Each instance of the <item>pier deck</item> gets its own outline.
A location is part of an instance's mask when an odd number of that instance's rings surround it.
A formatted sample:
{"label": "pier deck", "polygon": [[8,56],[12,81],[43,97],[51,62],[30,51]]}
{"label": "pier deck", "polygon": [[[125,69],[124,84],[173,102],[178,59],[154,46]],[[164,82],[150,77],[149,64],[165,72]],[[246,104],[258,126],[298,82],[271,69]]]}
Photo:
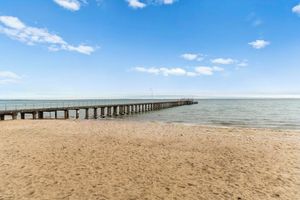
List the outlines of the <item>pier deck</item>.
{"label": "pier deck", "polygon": [[57,113],[62,111],[65,119],[69,119],[70,116],[69,111],[75,111],[75,118],[79,119],[79,110],[85,110],[85,119],[90,119],[89,112],[92,109],[94,113],[93,115],[93,119],[109,117],[112,117],[122,115],[128,115],[136,113],[141,113],[151,111],[159,110],[173,107],[196,104],[197,102],[193,100],[189,99],[185,99],[183,100],[165,101],[159,102],[155,102],[129,103],[119,104],[99,105],[77,106],[64,106],[60,107],[40,108],[28,108],[20,109],[0,110],[0,121],[6,119],[6,116],[10,116],[14,120],[19,118],[24,120],[28,114],[32,115],[32,119],[44,119],[44,113],[54,113],[55,119],[57,119],[58,115]]}

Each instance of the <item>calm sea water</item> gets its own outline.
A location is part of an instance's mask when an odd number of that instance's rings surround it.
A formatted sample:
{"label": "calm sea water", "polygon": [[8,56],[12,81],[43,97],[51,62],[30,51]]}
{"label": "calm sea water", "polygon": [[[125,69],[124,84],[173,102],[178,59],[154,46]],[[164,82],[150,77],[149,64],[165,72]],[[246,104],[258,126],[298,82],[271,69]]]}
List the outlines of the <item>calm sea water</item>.
{"label": "calm sea water", "polygon": [[158,121],[168,122],[187,123],[206,125],[221,126],[251,127],[264,128],[269,128],[292,129],[300,130],[300,99],[229,99],[227,100],[223,99],[213,100],[198,100],[199,104],[189,106],[179,107],[149,113],[142,115],[129,117],[135,120]]}
{"label": "calm sea water", "polygon": [[[153,121],[185,123],[199,124],[203,125],[249,127],[271,128],[292,129],[300,130],[300,99],[206,99],[197,100],[200,104],[179,107],[141,114],[133,115],[124,117],[124,119],[130,120]],[[86,105],[107,104],[118,103],[141,102],[147,102],[162,101],[160,100],[120,100],[78,100],[62,101],[54,100],[50,101],[14,100],[0,100],[0,110],[8,109],[21,108],[54,107],[58,105],[64,106],[79,105]],[[84,114],[82,110],[81,114],[82,118]]]}

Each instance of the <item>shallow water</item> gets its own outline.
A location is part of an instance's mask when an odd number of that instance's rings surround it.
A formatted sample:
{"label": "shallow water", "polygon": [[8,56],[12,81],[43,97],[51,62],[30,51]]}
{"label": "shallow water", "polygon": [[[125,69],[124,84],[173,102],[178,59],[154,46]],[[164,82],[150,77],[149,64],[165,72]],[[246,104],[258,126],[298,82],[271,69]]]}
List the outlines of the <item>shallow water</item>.
{"label": "shallow water", "polygon": [[[185,123],[205,125],[212,125],[244,127],[272,128],[291,129],[295,129],[300,130],[300,99],[206,99],[196,100],[200,103],[194,105],[178,107],[152,112],[128,116],[124,119],[135,120],[168,122]],[[8,109],[23,108],[52,107],[60,106],[83,105],[111,104],[118,103],[151,102],[162,100],[129,100],[119,99],[117,100],[68,100],[70,101],[52,100],[37,101],[29,100],[0,100],[0,110]],[[80,117],[84,118],[84,112],[83,109],[80,113]],[[70,115],[72,117],[76,114],[71,112]],[[52,114],[47,114],[49,118]],[[90,113],[91,117],[93,114],[91,111]]]}
{"label": "shallow water", "polygon": [[275,128],[288,129],[300,129],[300,99],[232,99],[217,99],[213,100],[198,100],[199,104],[168,109],[136,116],[132,116],[129,118],[136,120],[158,121],[167,122],[188,123],[206,125],[234,126],[239,127]]}

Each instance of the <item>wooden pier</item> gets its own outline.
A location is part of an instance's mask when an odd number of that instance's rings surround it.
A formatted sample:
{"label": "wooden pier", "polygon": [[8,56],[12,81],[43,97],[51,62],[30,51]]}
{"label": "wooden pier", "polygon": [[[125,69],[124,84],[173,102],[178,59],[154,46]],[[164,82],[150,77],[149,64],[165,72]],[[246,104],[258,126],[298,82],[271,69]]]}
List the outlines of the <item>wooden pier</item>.
{"label": "wooden pier", "polygon": [[100,105],[78,106],[67,106],[51,108],[38,108],[26,109],[4,110],[0,110],[0,121],[6,119],[6,116],[11,116],[12,120],[20,119],[24,120],[29,115],[33,116],[29,119],[44,119],[44,113],[54,113],[54,118],[58,120],[58,112],[62,112],[63,116],[62,120],[63,119],[70,119],[70,111],[75,111],[75,118],[79,120],[80,114],[80,110],[84,110],[85,119],[90,119],[90,112],[92,109],[93,115],[92,119],[95,119],[109,117],[114,117],[139,113],[141,113],[158,110],[174,107],[188,105],[196,104],[195,100],[187,99],[182,100],[166,101],[159,102],[139,103],[114,104],[106,105]]}

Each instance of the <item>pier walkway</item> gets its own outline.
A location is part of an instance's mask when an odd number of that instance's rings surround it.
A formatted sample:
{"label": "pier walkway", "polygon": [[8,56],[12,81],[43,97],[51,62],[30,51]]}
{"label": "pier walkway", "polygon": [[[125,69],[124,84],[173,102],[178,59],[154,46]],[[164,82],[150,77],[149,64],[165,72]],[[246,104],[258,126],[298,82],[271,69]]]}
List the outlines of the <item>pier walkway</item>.
{"label": "pier walkway", "polygon": [[158,110],[179,106],[190,105],[198,103],[191,99],[181,99],[179,100],[175,100],[156,102],[129,103],[119,104],[99,105],[77,106],[74,105],[72,106],[52,107],[48,108],[26,108],[20,109],[0,110],[0,120],[5,120],[9,117],[14,120],[19,119],[26,119],[26,116],[31,115],[30,119],[45,119],[45,113],[54,113],[54,118],[58,120],[58,112],[61,112],[63,116],[63,119],[70,119],[70,111],[75,111],[75,118],[79,120],[80,114],[80,110],[84,110],[85,117],[83,118],[87,119],[91,118],[89,114],[91,109],[93,111],[93,115],[92,119],[102,118],[109,117],[114,117],[122,115],[129,115],[137,113],[141,113]]}

